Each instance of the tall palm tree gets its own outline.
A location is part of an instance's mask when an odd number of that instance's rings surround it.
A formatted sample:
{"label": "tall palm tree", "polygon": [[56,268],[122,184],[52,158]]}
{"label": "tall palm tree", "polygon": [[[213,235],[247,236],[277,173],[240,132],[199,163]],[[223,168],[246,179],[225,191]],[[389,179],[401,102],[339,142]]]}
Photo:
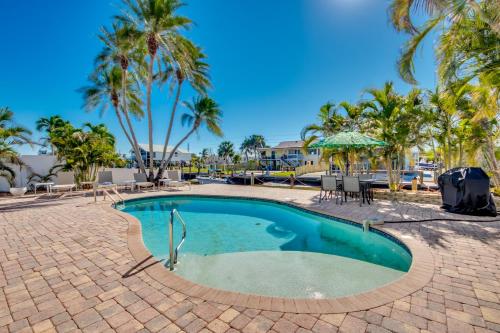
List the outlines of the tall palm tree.
{"label": "tall palm tree", "polygon": [[388,173],[389,186],[391,190],[395,190],[397,185],[397,175],[393,174],[393,159],[401,150],[400,143],[403,135],[408,134],[409,130],[399,127],[406,125],[400,117],[401,113],[403,100],[402,97],[395,92],[392,82],[386,82],[382,89],[367,89],[366,92],[371,98],[364,103],[366,116],[374,135],[389,144],[384,149],[385,162]]}
{"label": "tall palm tree", "polygon": [[[126,14],[116,17],[121,21],[131,24],[140,33],[142,41],[145,41],[149,58],[147,64],[146,89],[146,104],[148,123],[149,153],[149,179],[152,180],[154,176],[153,152],[153,120],[151,107],[152,87],[154,76],[154,67],[158,57],[158,51],[171,59],[171,63],[175,62],[174,56],[177,38],[180,29],[187,28],[191,22],[188,18],[181,16],[175,12],[184,4],[178,0],[124,0],[127,10]],[[157,66],[161,69],[161,63]]]}
{"label": "tall palm tree", "polygon": [[471,97],[472,109],[476,111],[472,115],[471,121],[476,130],[472,134],[469,140],[477,142],[479,141],[477,137],[482,138],[483,144],[479,146],[483,146],[485,160],[493,175],[493,179],[495,186],[500,186],[500,165],[497,160],[495,152],[496,148],[496,143],[500,134],[500,129],[499,124],[500,116],[499,112],[500,108],[500,88],[492,85],[489,79],[491,77],[487,76],[482,77],[479,83],[471,88]]}
{"label": "tall palm tree", "polygon": [[252,141],[250,137],[245,137],[240,146],[240,150],[245,156],[245,158],[248,165],[249,155],[251,152],[252,154],[253,146]]}
{"label": "tall palm tree", "polygon": [[325,137],[333,134],[341,130],[344,120],[342,116],[339,112],[338,107],[334,103],[328,102],[326,104],[322,105],[319,111],[318,117],[319,123],[315,124],[311,124],[304,127],[301,132],[301,137],[305,142],[303,147],[306,147],[315,141],[321,136]]}
{"label": "tall palm tree", "polygon": [[222,142],[221,142],[218,148],[218,156],[224,159],[224,167],[228,162],[229,158],[233,156],[234,154],[234,146],[232,142],[228,141],[224,141]]}
{"label": "tall palm tree", "polygon": [[361,104],[352,104],[348,102],[344,101],[344,102],[339,103],[339,108],[345,112],[345,115],[342,124],[342,130],[357,131],[361,130],[363,110],[363,106],[361,102]]}
{"label": "tall palm tree", "polygon": [[51,148],[51,154],[55,156],[55,146],[50,143],[50,139],[49,135],[51,131],[52,131],[56,128],[63,126],[66,122],[59,116],[58,115],[54,115],[47,118],[43,117],[36,121],[36,128],[38,131],[42,131],[46,132],[48,136],[44,138],[43,137],[44,143],[45,144],[50,144]]}
{"label": "tall palm tree", "polygon": [[250,144],[253,154],[255,160],[259,159],[258,158],[258,149],[263,148],[267,145],[266,144],[264,136],[256,134],[254,134],[249,137]]}
{"label": "tall palm tree", "polygon": [[[123,70],[117,66],[112,67],[98,67],[94,73],[89,78],[91,85],[78,89],[83,93],[84,101],[84,108],[88,111],[92,111],[99,107],[102,115],[111,105],[115,113],[121,128],[132,148],[141,171],[145,172],[145,169],[133,130],[128,132],[133,127],[129,126],[128,131],[123,121],[122,114],[127,118],[129,112],[140,118],[143,114],[141,107],[140,91],[134,81],[130,78],[126,81],[127,89],[122,89]],[[126,100],[127,108],[127,112],[120,104],[120,98],[122,93],[127,93],[126,97],[121,99]]]}
{"label": "tall palm tree", "polygon": [[204,62],[206,56],[201,49],[188,40],[180,36],[177,38],[179,46],[175,49],[174,58],[177,63],[173,65],[168,63],[169,58],[164,59],[167,69],[161,80],[164,84],[170,80],[176,87],[175,99],[173,103],[164,143],[160,165],[157,177],[157,180],[161,178],[166,167],[166,154],[172,131],[176,112],[180,97],[183,83],[187,80],[194,89],[203,94],[211,85],[208,73],[208,64]]}
{"label": "tall palm tree", "polygon": [[[438,76],[444,84],[457,83],[457,77],[463,79],[462,83],[466,83],[471,79],[481,77],[481,81],[488,80],[490,86],[500,87],[500,33],[495,33],[488,29],[488,25],[478,16],[465,16],[452,23],[447,30],[442,33],[437,44]],[[500,3],[498,9],[500,13]]]}
{"label": "tall palm tree", "polygon": [[7,107],[1,107],[0,110],[0,177],[5,178],[11,186],[14,185],[15,173],[13,169],[5,163],[17,164],[21,166],[22,162],[19,157],[14,147],[25,144],[31,144],[32,142],[30,138],[31,131],[22,126],[15,124],[14,119],[14,113]]}
{"label": "tall palm tree", "polygon": [[[96,58],[96,72],[102,72],[106,73],[111,67],[115,72],[119,72],[114,68],[120,68],[121,84],[117,88],[121,87],[121,112],[115,106],[115,111],[122,130],[130,143],[141,171],[145,173],[145,166],[140,154],[140,150],[133,126],[129,114],[129,110],[134,116],[143,117],[143,112],[139,105],[137,105],[136,101],[132,101],[132,107],[129,108],[127,96],[130,96],[127,90],[130,87],[129,68],[132,64],[139,73],[143,65],[142,62],[143,57],[139,32],[128,22],[121,22],[119,21],[112,24],[111,30],[105,27],[101,27],[100,41],[104,44],[103,48]],[[128,127],[128,132],[123,123],[121,113],[123,113]],[[136,94],[137,89],[133,88]]]}
{"label": "tall palm tree", "polygon": [[[414,73],[414,60],[418,47],[429,34],[437,29],[440,35],[446,34],[450,36],[441,39],[441,43],[448,43],[445,47],[453,54],[464,44],[462,41],[452,38],[455,32],[468,33],[464,29],[464,22],[472,20],[483,26],[481,34],[490,36],[494,42],[487,45],[476,44],[474,53],[483,57],[489,54],[494,56],[492,59],[497,59],[497,63],[492,63],[495,67],[496,74],[500,71],[497,56],[495,57],[495,51],[491,51],[491,46],[497,48],[496,54],[498,55],[498,46],[500,35],[500,4],[497,0],[425,0],[421,1],[413,0],[393,0],[390,8],[391,20],[395,28],[399,31],[404,31],[412,35],[402,52],[399,62],[399,71],[402,78],[409,83],[416,84]],[[417,28],[413,22],[412,13],[421,8],[425,9],[428,19],[421,28]],[[463,55],[463,64],[469,64],[477,56],[466,52]],[[491,70],[491,67],[479,67],[476,71],[480,73],[486,70]],[[457,67],[449,67],[455,74],[459,73],[461,68]],[[466,46],[470,48],[471,44],[465,43]],[[480,37],[476,33],[475,38]]]}
{"label": "tall palm tree", "polygon": [[192,102],[184,102],[184,104],[191,112],[183,114],[181,120],[184,125],[191,126],[191,128],[179,141],[174,147],[170,153],[166,161],[167,165],[171,160],[178,148],[194,133],[198,131],[200,127],[204,125],[210,133],[219,137],[224,136],[221,127],[221,121],[222,113],[217,103],[211,98],[202,95],[195,98],[194,97]]}

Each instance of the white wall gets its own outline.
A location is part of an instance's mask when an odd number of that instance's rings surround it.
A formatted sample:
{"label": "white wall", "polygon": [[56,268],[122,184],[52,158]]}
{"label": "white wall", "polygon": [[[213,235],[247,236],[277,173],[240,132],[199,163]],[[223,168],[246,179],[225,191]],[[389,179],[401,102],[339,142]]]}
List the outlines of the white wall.
{"label": "white wall", "polygon": [[[20,158],[25,164],[21,169],[16,165],[6,164],[16,171],[16,176],[15,183],[16,187],[25,186],[28,178],[32,173],[36,173],[42,175],[46,175],[53,166],[57,164],[57,157],[50,155],[21,155]],[[9,191],[9,184],[4,178],[0,178],[0,192],[5,192]]]}
{"label": "white wall", "polygon": [[138,173],[138,170],[134,168],[130,169],[124,168],[105,168],[105,171],[112,171],[113,183],[118,184],[123,183],[127,181],[134,180],[134,173]]}
{"label": "white wall", "polygon": [[[174,154],[174,155],[171,160],[171,162],[190,162],[191,160],[192,154],[190,153],[177,152],[177,154]],[[155,161],[159,161],[161,160],[162,152],[155,152],[154,155],[154,159]],[[169,156],[170,152],[167,152],[167,157]]]}

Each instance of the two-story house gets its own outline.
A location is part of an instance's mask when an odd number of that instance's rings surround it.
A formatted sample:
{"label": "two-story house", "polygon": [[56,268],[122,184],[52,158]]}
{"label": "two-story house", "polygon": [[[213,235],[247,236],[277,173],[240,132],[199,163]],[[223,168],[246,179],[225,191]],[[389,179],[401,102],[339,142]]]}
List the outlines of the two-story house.
{"label": "two-story house", "polygon": [[293,170],[297,167],[305,165],[315,165],[320,162],[321,154],[320,149],[307,149],[305,152],[303,148],[304,144],[304,141],[286,141],[280,142],[277,146],[257,149],[260,153],[259,160],[262,166],[267,167],[271,170]]}
{"label": "two-story house", "polygon": [[[171,161],[172,164],[179,164],[186,163],[190,162],[192,154],[182,149],[177,149],[172,158]],[[158,166],[161,160],[162,155],[163,151],[163,145],[156,145],[156,143],[153,147],[153,161],[156,167]],[[139,148],[141,155],[141,157],[147,167],[149,164],[149,144],[139,144]],[[168,146],[166,156],[168,157],[173,148],[174,147]],[[135,160],[135,154],[131,150],[131,156],[132,160]]]}

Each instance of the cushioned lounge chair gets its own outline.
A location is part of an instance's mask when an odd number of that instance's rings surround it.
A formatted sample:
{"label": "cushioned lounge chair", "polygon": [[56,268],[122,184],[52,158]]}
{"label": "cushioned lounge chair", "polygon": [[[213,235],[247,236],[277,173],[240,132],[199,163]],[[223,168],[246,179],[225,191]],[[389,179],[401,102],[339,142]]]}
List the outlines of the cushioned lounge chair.
{"label": "cushioned lounge chair", "polygon": [[74,176],[74,172],[70,171],[72,172],[58,172],[57,175],[56,179],[54,181],[54,185],[50,185],[50,189],[52,192],[65,191],[72,193],[75,188],[76,190],[76,185]]}
{"label": "cushioned lounge chair", "polygon": [[187,186],[191,189],[191,183],[187,181],[182,180],[181,174],[181,170],[167,170],[167,177],[168,181],[165,181],[166,186],[178,189]]}
{"label": "cushioned lounge chair", "polygon": [[154,191],[155,189],[155,185],[153,182],[149,182],[147,179],[146,174],[142,173],[135,173],[134,176],[135,184],[136,188],[138,191],[142,189],[143,188],[152,188]]}

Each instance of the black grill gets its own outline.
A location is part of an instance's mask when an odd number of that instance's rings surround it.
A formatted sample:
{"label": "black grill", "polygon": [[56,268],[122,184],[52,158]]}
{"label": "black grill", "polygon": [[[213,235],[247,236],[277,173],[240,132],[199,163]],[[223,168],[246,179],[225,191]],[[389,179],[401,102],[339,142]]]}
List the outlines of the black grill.
{"label": "black grill", "polygon": [[490,180],[488,175],[480,168],[470,168],[455,168],[447,171],[438,177],[438,182],[442,196],[443,208],[452,213],[483,216],[496,216],[497,212],[493,198],[490,192]]}

